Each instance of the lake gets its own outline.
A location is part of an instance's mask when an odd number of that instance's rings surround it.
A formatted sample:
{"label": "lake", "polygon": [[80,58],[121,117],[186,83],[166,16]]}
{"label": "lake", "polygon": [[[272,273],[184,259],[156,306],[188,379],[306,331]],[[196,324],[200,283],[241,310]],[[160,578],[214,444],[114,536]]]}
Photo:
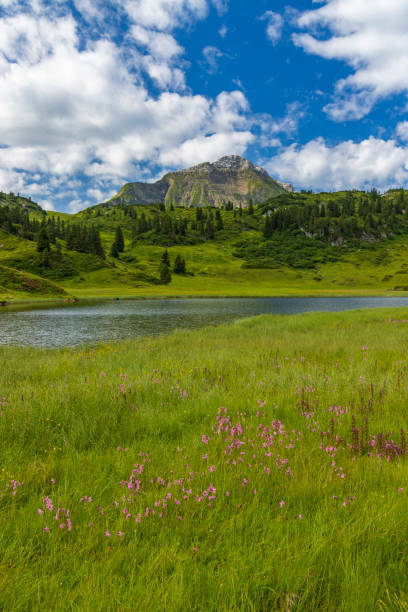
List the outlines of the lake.
{"label": "lake", "polygon": [[361,298],[357,297],[343,298],[295,298],[217,298],[132,300],[108,301],[50,307],[34,308],[19,310],[7,308],[0,310],[0,344],[25,345],[54,348],[106,342],[144,335],[154,335],[168,332],[176,328],[196,328],[230,322],[239,318],[263,314],[291,314],[315,311],[328,311],[335,312],[353,309],[385,307],[408,307],[408,298]]}

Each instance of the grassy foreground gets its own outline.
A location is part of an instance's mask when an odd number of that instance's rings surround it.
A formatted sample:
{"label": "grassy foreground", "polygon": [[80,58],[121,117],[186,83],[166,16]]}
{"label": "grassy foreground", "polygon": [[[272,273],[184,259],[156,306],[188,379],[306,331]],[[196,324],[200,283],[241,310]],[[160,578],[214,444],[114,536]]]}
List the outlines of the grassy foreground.
{"label": "grassy foreground", "polygon": [[115,345],[62,351],[0,347],[0,609],[25,610],[348,610],[407,610],[408,466],[404,429],[407,423],[407,384],[408,309],[252,318],[225,327],[179,332],[153,339],[142,338]]}

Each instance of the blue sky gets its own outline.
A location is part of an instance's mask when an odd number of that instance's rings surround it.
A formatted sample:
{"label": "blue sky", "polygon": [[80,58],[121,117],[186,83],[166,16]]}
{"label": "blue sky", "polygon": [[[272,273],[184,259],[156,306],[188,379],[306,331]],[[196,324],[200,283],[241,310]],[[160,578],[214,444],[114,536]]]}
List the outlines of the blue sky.
{"label": "blue sky", "polygon": [[292,0],[144,0],[0,0],[0,190],[27,194],[47,208],[73,212],[107,199],[127,181],[155,180],[164,173],[236,152],[265,167],[276,179],[292,182],[297,189],[332,190],[343,188],[388,188],[408,185],[408,3],[404,0]]}

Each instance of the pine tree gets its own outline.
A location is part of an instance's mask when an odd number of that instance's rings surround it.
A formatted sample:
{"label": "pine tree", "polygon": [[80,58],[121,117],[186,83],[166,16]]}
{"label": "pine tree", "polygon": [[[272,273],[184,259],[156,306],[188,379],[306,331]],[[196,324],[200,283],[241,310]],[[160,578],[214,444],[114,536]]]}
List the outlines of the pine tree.
{"label": "pine tree", "polygon": [[50,249],[50,242],[47,230],[47,229],[44,224],[40,230],[38,234],[37,241],[37,250],[38,252],[49,251]]}
{"label": "pine tree", "polygon": [[114,241],[111,247],[110,253],[111,257],[118,258],[119,254],[119,252],[117,248],[116,241]]}
{"label": "pine tree", "polygon": [[124,251],[124,239],[122,231],[120,226],[118,226],[116,230],[115,241],[118,252],[120,253]]}
{"label": "pine tree", "polygon": [[206,236],[211,239],[214,238],[215,232],[213,221],[210,219],[209,219],[206,224],[205,229]]}
{"label": "pine tree", "polygon": [[175,259],[173,270],[175,274],[185,274],[186,272],[186,267],[185,260],[179,255],[177,255]]}
{"label": "pine tree", "polygon": [[224,229],[223,220],[219,209],[217,209],[216,212],[215,216],[216,218],[216,230],[219,231]]}
{"label": "pine tree", "polygon": [[271,237],[273,233],[273,229],[271,217],[268,215],[265,221],[264,232],[263,231],[264,236],[266,239]]}
{"label": "pine tree", "polygon": [[163,284],[169,284],[171,281],[171,274],[169,265],[162,261],[160,264],[160,270],[159,268],[160,278],[160,283]]}
{"label": "pine tree", "polygon": [[167,249],[163,252],[161,260],[161,262],[166,265],[170,268],[170,260],[169,255]]}

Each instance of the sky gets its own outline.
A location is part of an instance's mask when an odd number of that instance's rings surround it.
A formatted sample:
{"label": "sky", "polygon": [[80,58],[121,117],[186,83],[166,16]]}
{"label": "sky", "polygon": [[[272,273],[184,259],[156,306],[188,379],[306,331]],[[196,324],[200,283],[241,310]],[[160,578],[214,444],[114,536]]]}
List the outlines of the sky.
{"label": "sky", "polygon": [[324,190],[408,187],[408,0],[147,0],[0,0],[0,190],[32,197],[46,209],[73,213],[109,198],[127,181],[155,181],[168,171],[183,168],[237,153],[264,167],[276,179],[290,182],[298,189]]}

